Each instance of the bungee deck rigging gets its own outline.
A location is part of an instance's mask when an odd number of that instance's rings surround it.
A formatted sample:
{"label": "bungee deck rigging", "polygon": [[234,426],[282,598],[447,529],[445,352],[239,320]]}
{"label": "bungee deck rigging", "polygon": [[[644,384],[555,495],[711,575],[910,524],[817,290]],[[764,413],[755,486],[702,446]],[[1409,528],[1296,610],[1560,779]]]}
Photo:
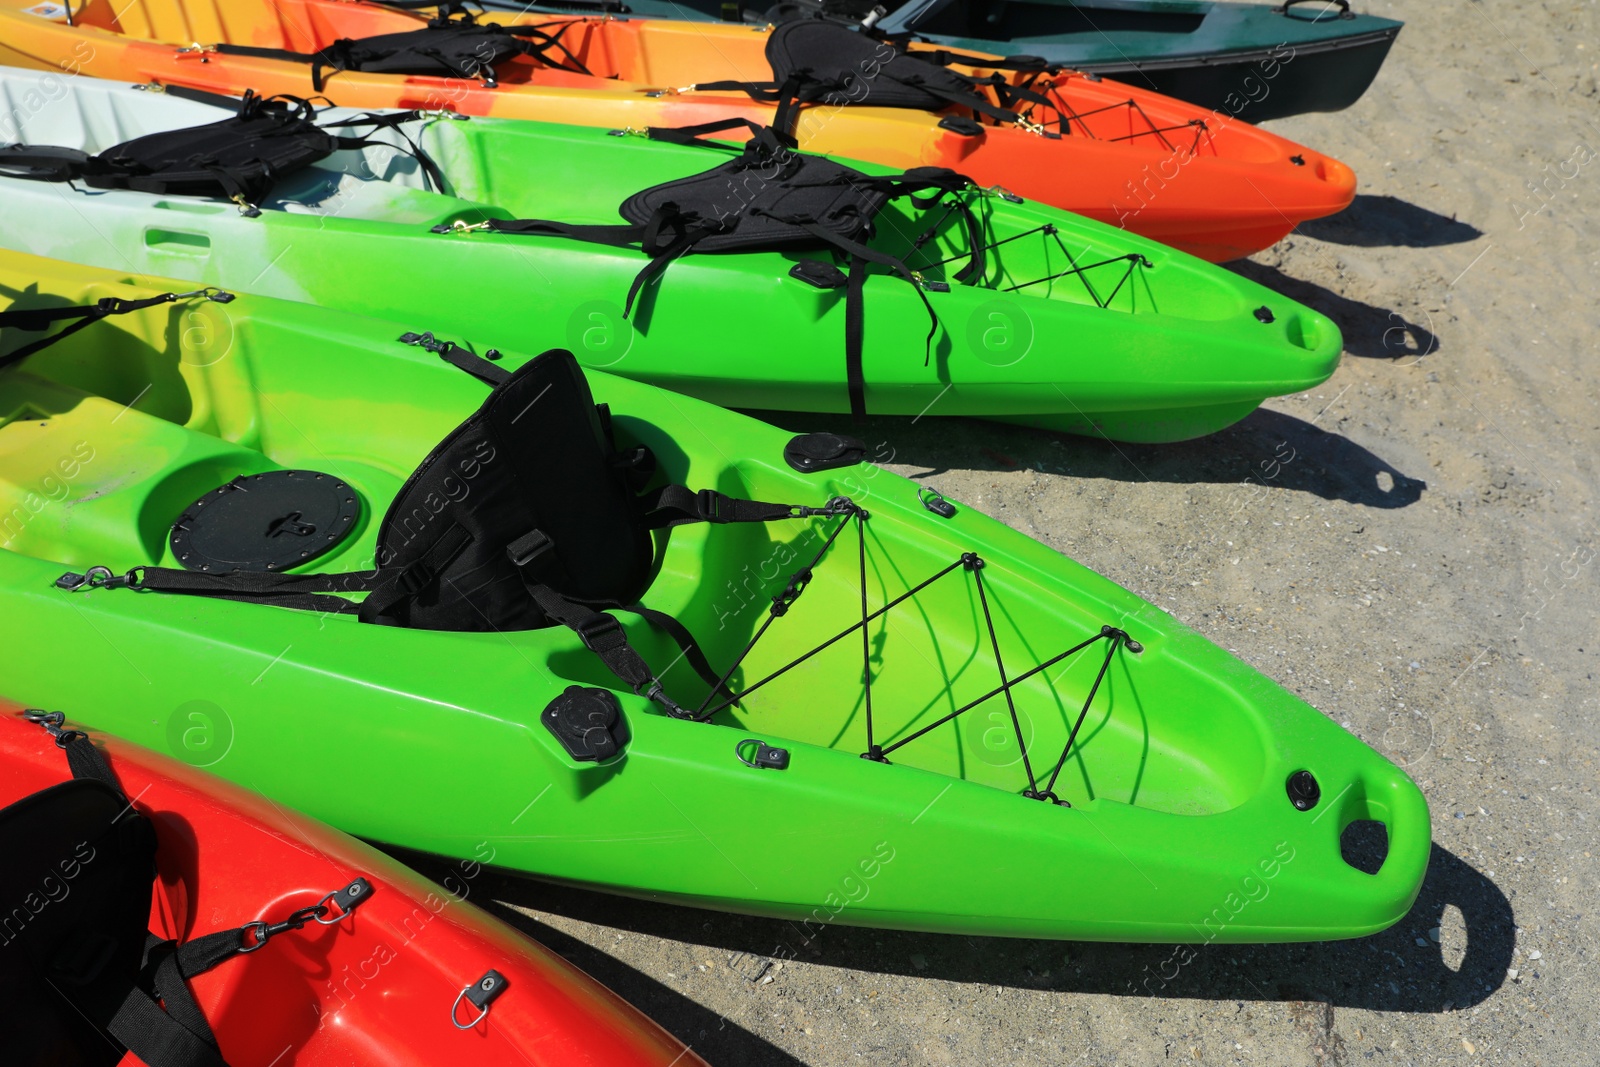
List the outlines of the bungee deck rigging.
{"label": "bungee deck rigging", "polygon": [[[1161,126],[1135,97],[1091,107],[1077,107],[1057,86],[1082,76],[1033,56],[1014,55],[1007,58],[962,53],[943,49],[910,48],[914,35],[885,35],[863,25],[851,25],[821,16],[791,20],[778,25],[768,36],[765,53],[774,78],[767,82],[728,80],[702,82],[657,93],[664,96],[698,92],[739,91],[777,108],[771,125],[787,137],[798,130],[800,109],[811,104],[832,107],[878,107],[938,111],[954,107],[971,115],[945,114],[938,126],[966,137],[980,137],[986,127],[1011,126],[1051,140],[1074,136],[1114,143],[1150,138],[1171,153],[1181,149],[1167,134],[1182,131],[1194,136],[1181,150],[1192,155],[1213,144],[1207,119],[1198,116]],[[1093,128],[1088,120],[1101,116],[1126,132]],[[949,68],[957,65],[991,71],[988,75],[966,74]]]}
{"label": "bungee deck rigging", "polygon": [[[1012,677],[1008,677],[982,576],[987,563],[975,552],[968,552],[875,610],[868,610],[865,525],[871,513],[845,498],[837,498],[828,505],[846,509],[808,564],[791,574],[748,643],[723,672],[691,717],[703,723],[859,630],[862,635],[862,692],[866,737],[863,759],[885,763],[893,752],[970,712],[994,697],[1004,695],[1027,783],[1020,793],[1024,797],[1072,807],[1053,791],[1117,649],[1122,646],[1137,655],[1143,647],[1123,629],[1104,624],[1098,633]],[[888,743],[878,743],[872,705],[872,655],[868,631],[869,624],[958,570],[972,575],[1001,684],[934,721]],[[848,525],[857,528],[861,586],[861,619],[756,681],[732,692],[727,684],[777,620],[787,615],[802,595],[824,557]],[[1013,695],[1013,688],[1102,640],[1108,641],[1106,652],[1065,743],[1042,789],[1033,768]]]}

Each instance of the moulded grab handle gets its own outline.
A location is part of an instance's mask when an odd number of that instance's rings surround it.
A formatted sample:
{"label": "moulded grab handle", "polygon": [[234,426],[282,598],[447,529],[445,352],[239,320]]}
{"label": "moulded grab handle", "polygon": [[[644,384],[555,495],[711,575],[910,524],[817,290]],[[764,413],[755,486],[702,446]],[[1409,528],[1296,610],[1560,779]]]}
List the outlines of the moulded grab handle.
{"label": "moulded grab handle", "polygon": [[[1335,3],[1340,9],[1339,18],[1348,20],[1356,17],[1350,10],[1349,0],[1317,0],[1323,3]],[[1272,9],[1273,13],[1287,15],[1292,6],[1299,3],[1307,2],[1307,0],[1286,0],[1282,4]]]}

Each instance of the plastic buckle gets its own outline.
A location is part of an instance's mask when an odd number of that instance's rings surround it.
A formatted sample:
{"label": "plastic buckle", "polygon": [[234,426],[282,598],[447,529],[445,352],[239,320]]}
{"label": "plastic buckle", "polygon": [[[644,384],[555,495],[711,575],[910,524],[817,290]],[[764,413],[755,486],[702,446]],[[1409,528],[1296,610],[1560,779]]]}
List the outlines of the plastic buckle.
{"label": "plastic buckle", "polygon": [[415,596],[427,587],[437,575],[436,569],[428,565],[421,559],[403,568],[392,580],[395,588],[405,596]]}
{"label": "plastic buckle", "polygon": [[798,600],[814,575],[808,567],[792,575],[784,590],[772,598],[773,604],[770,610],[773,616],[780,617],[787,613],[788,609]]}
{"label": "plastic buckle", "polygon": [[712,523],[724,523],[729,520],[723,516],[724,504],[731,500],[727,495],[711,489],[703,489],[697,492],[697,501],[696,506],[701,518]]}
{"label": "plastic buckle", "polygon": [[587,649],[594,652],[608,651],[626,642],[610,641],[603,648],[598,646],[599,639],[622,634],[622,626],[613,616],[604,612],[598,612],[593,615],[583,619],[572,627]]}
{"label": "plastic buckle", "polygon": [[508,558],[517,568],[522,568],[553,546],[553,541],[541,531],[535,529],[512,542],[506,549]]}
{"label": "plastic buckle", "polygon": [[[473,1030],[489,1013],[490,1005],[504,990],[509,983],[498,971],[491,969],[476,981],[460,990],[452,1005],[451,1012],[451,1021],[456,1028],[462,1030]],[[478,1015],[465,1025],[458,1020],[459,1006],[464,998],[478,1010]]]}

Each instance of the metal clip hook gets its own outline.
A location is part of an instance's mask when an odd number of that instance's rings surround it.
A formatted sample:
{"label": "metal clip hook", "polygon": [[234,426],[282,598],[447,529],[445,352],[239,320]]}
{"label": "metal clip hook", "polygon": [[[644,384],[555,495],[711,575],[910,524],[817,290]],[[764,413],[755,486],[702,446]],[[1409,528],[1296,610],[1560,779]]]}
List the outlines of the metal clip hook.
{"label": "metal clip hook", "polygon": [[110,568],[98,565],[89,568],[82,574],[69,572],[58,578],[54,584],[58,588],[71,591],[105,588],[141,588],[143,567],[130,568],[124,575],[116,575]]}

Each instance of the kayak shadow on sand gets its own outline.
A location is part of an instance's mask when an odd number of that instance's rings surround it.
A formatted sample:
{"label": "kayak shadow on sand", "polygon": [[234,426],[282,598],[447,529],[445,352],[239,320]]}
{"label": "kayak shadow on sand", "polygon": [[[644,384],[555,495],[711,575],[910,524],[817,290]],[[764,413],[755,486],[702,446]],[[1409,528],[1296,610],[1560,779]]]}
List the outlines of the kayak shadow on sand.
{"label": "kayak shadow on sand", "polygon": [[[1479,1004],[1506,982],[1516,934],[1512,907],[1501,889],[1453,853],[1434,844],[1420,896],[1408,915],[1384,933],[1349,941],[1274,945],[1168,945],[1068,942],[923,934],[829,925],[806,936],[795,922],[724,914],[619,897],[512,876],[488,875],[476,900],[595,976],[714,1061],[791,1065],[793,1058],[650,977],[518,910],[523,907],[618,930],[710,947],[706,957],[727,970],[729,981],[761,982],[781,958],[885,975],[1032,990],[1124,996],[1305,1004],[1316,1025],[1332,1031],[1335,1008],[1437,1014]],[[1448,909],[1460,911],[1460,925],[1446,919]],[[1441,944],[1430,933],[1442,927]]]}
{"label": "kayak shadow on sand", "polygon": [[[653,977],[576,937],[515,908],[525,907],[642,933],[653,932],[632,920],[634,908],[653,909],[681,922],[678,934],[662,932],[659,936],[707,943],[694,935],[707,922],[721,923],[734,918],[693,909],[639,902],[620,897],[534,881],[520,876],[482,868],[468,895],[471,902],[541,944],[606,986],[713,1064],[746,1064],[755,1067],[806,1067],[805,1063],[764,1039]],[[447,887],[441,894],[460,891],[460,862],[387,846],[379,846],[402,862]],[[554,902],[578,900],[582,904],[569,908]],[[545,893],[553,894],[552,901],[542,900]],[[608,909],[616,909],[616,915],[607,917]],[[757,924],[767,920],[741,920]]]}
{"label": "kayak shadow on sand", "polygon": [[1438,354],[1440,345],[1427,312],[1423,314],[1424,323],[1413,322],[1395,311],[1350,298],[1316,284],[1293,277],[1274,267],[1246,260],[1227,264],[1229,270],[1330,317],[1340,328],[1345,353],[1364,358],[1383,359],[1407,363]]}
{"label": "kayak shadow on sand", "polygon": [[857,436],[867,443],[868,457],[903,468],[900,472],[918,482],[954,470],[1005,471],[1027,469],[1070,477],[1140,482],[1229,485],[1252,497],[1261,492],[1301,492],[1378,509],[1399,509],[1418,502],[1428,483],[1411,477],[1343,435],[1282,412],[1261,408],[1234,426],[1200,440],[1160,445],[1136,445],[1047,432],[973,419],[877,417],[864,426],[853,426],[848,416],[776,412],[759,412],[757,416],[796,432],[824,430]]}
{"label": "kayak shadow on sand", "polygon": [[1300,222],[1296,232],[1327,242],[1356,247],[1402,247],[1425,248],[1471,242],[1484,234],[1477,227],[1390,195],[1357,194],[1349,207],[1336,215]]}

